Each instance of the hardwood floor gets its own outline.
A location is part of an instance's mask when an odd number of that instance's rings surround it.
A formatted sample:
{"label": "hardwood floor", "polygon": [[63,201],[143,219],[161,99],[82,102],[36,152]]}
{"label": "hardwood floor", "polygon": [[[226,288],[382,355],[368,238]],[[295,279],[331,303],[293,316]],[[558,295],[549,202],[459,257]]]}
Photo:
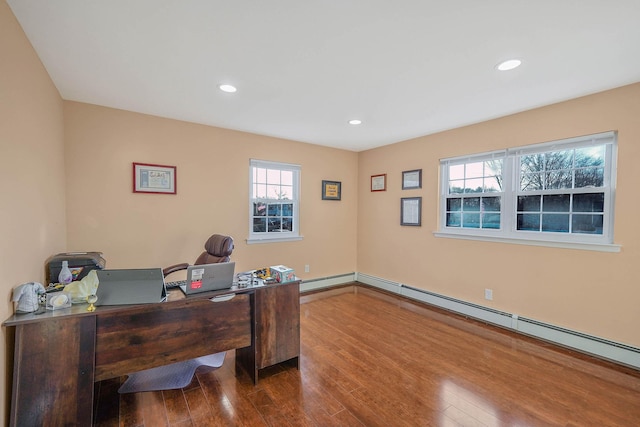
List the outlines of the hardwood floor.
{"label": "hardwood floor", "polygon": [[640,426],[640,371],[612,364],[504,330],[360,286],[339,289],[301,297],[301,370],[285,364],[262,371],[258,385],[254,386],[245,372],[235,375],[234,352],[229,352],[221,369],[199,368],[191,384],[185,389],[118,395],[117,390],[122,379],[107,380],[96,384],[96,426],[364,426]]}

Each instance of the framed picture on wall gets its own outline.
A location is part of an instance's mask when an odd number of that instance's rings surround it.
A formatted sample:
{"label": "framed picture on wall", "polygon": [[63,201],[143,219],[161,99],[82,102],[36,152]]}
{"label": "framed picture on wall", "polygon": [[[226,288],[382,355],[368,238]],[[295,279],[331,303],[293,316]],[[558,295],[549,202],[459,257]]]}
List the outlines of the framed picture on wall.
{"label": "framed picture on wall", "polygon": [[386,174],[377,174],[379,175],[375,175],[371,176],[371,190],[372,192],[377,191],[386,191]]}
{"label": "framed picture on wall", "polygon": [[323,180],[322,183],[322,200],[341,200],[341,182],[337,181],[333,181]]}
{"label": "framed picture on wall", "polygon": [[172,166],[151,164],[139,163],[133,162],[133,192],[140,193],[176,194],[176,167]]}
{"label": "framed picture on wall", "polygon": [[409,189],[418,189],[422,188],[422,172],[421,168],[416,170],[404,171],[402,173],[402,190]]}
{"label": "framed picture on wall", "polygon": [[401,225],[406,226],[421,226],[421,203],[422,197],[411,197],[409,198],[401,198]]}

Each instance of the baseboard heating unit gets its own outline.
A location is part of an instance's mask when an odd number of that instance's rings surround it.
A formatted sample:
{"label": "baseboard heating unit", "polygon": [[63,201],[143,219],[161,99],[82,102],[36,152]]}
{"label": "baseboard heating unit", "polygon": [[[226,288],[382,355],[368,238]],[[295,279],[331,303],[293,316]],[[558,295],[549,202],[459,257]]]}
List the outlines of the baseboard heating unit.
{"label": "baseboard heating unit", "polygon": [[640,348],[634,347],[571,330],[530,319],[521,317],[514,313],[509,313],[460,300],[384,279],[360,273],[355,273],[355,281],[365,284],[464,315],[470,317],[507,328],[566,347],[571,348],[638,369],[640,369]]}
{"label": "baseboard heating unit", "polygon": [[354,282],[355,280],[356,273],[349,273],[345,274],[333,276],[302,281],[300,288],[300,292],[305,292],[318,289],[321,289],[333,286]]}

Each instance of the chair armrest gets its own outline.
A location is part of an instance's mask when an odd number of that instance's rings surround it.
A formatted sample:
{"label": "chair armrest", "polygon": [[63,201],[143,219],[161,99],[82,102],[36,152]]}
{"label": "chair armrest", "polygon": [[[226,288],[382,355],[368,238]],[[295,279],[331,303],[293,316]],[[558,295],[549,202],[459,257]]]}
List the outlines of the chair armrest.
{"label": "chair armrest", "polygon": [[189,264],[187,263],[181,263],[174,265],[170,266],[163,269],[163,276],[165,277],[168,275],[177,271],[184,270],[188,268]]}

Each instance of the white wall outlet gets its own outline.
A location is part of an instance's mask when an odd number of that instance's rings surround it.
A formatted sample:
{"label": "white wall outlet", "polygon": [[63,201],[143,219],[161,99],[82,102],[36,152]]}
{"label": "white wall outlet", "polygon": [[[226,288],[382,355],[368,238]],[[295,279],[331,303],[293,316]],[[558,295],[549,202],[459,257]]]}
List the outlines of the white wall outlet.
{"label": "white wall outlet", "polygon": [[304,272],[307,273],[309,273],[310,269],[310,265],[308,264],[306,264],[304,268]]}
{"label": "white wall outlet", "polygon": [[492,289],[485,289],[484,294],[485,292],[485,299],[488,300],[493,300],[493,293]]}

